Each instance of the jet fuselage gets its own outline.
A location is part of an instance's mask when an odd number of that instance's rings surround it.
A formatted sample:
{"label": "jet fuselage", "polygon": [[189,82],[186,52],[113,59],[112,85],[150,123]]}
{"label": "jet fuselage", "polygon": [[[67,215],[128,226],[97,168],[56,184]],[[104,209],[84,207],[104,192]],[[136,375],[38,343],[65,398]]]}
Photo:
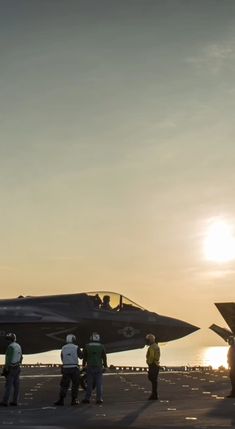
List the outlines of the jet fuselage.
{"label": "jet fuselage", "polygon": [[[0,353],[4,353],[6,348],[4,337],[7,332],[14,332],[26,355],[58,349],[63,345],[67,334],[72,333],[76,335],[79,344],[82,348],[89,339],[90,334],[94,331],[99,332],[108,352],[114,352],[144,347],[146,334],[150,332],[156,335],[159,342],[165,342],[177,339],[194,332],[198,328],[180,320],[164,316],[145,310],[123,296],[109,292],[99,292],[95,293],[88,293],[48,296],[36,297],[24,297],[6,300],[0,300]],[[98,295],[100,299],[108,294],[115,297],[116,308],[105,309],[94,303],[94,297]]]}

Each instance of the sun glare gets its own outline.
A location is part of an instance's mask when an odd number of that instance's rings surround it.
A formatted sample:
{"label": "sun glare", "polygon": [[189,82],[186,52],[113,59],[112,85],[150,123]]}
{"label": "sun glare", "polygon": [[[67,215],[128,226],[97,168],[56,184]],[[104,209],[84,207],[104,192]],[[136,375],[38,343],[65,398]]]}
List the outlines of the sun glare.
{"label": "sun glare", "polygon": [[213,347],[207,347],[203,350],[202,355],[202,365],[208,366],[209,364],[213,368],[215,369],[220,367],[221,366],[227,368],[227,357],[228,347],[222,346],[215,346]]}
{"label": "sun glare", "polygon": [[211,223],[208,229],[205,240],[204,245],[204,253],[207,260],[217,262],[228,262],[235,259],[235,239],[233,230],[231,226],[227,222],[220,220],[216,220]]}

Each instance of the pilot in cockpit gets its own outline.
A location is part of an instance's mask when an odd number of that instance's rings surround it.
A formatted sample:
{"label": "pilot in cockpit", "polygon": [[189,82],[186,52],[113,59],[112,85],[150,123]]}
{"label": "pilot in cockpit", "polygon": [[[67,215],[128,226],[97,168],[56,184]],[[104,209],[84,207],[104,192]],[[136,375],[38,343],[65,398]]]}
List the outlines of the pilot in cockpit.
{"label": "pilot in cockpit", "polygon": [[100,308],[103,310],[112,310],[112,308],[110,304],[110,296],[108,295],[104,295],[103,297],[103,301]]}

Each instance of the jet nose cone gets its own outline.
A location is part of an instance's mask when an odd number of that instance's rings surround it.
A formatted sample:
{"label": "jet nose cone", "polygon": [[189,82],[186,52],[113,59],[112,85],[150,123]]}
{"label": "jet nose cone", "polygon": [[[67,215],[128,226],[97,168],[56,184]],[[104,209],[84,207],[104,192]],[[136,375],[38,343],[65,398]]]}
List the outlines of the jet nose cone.
{"label": "jet nose cone", "polygon": [[172,323],[172,334],[174,335],[174,339],[181,338],[190,334],[200,329],[200,328],[189,323],[183,321],[177,320],[173,320]]}
{"label": "jet nose cone", "polygon": [[196,326],[189,323],[185,322],[182,321],[180,327],[179,325],[180,330],[186,334],[183,335],[187,335],[192,333],[200,329],[200,328]]}
{"label": "jet nose cone", "polygon": [[181,320],[168,317],[160,316],[161,315],[156,315],[156,319],[154,328],[155,332],[155,334],[159,342],[162,342],[174,340],[181,338],[194,332],[200,329],[200,328],[196,326]]}

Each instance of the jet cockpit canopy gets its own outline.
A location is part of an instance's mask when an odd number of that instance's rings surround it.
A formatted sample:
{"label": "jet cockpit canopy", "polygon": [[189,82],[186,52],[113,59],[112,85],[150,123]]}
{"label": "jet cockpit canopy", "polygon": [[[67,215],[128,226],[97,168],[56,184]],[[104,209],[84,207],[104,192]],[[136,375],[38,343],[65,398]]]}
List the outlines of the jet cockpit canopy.
{"label": "jet cockpit canopy", "polygon": [[91,301],[92,305],[95,310],[114,311],[145,311],[145,309],[122,295],[117,293],[105,291],[98,291],[96,292],[91,292],[87,293],[87,294]]}

